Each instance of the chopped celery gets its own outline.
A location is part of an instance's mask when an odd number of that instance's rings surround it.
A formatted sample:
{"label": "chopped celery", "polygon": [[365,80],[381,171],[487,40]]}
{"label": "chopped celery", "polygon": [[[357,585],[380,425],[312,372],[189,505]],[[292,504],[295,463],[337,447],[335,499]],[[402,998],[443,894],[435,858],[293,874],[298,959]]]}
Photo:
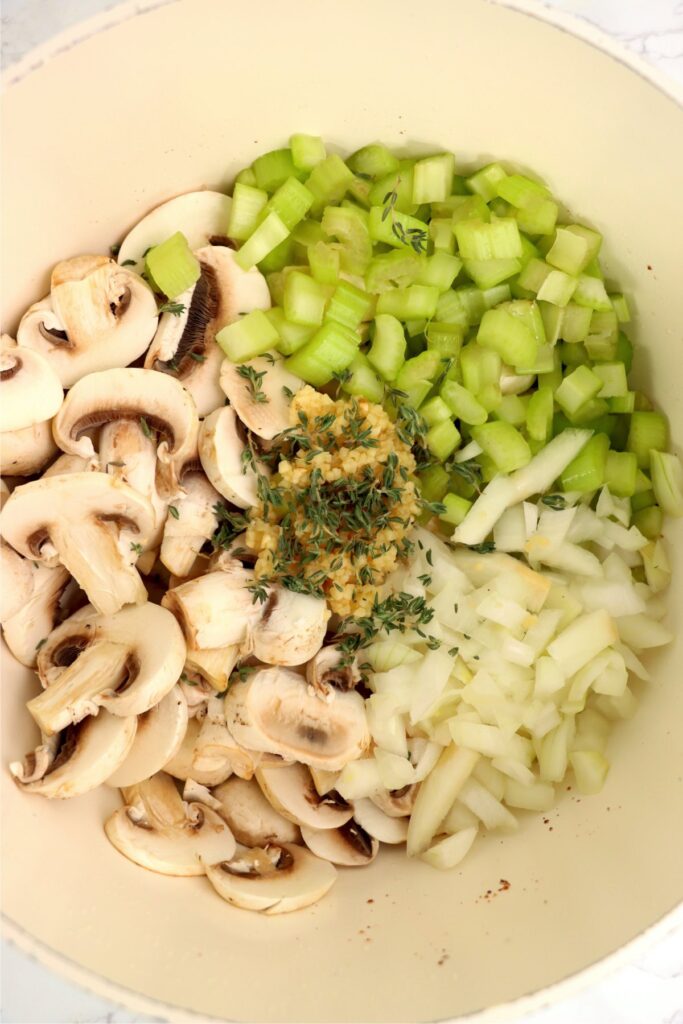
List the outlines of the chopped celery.
{"label": "chopped celery", "polygon": [[254,310],[233,323],[221,329],[216,336],[216,340],[228,359],[235,363],[241,363],[264,353],[277,346],[279,339],[278,331],[262,310]]}
{"label": "chopped celery", "polygon": [[387,207],[373,206],[369,212],[369,230],[372,240],[397,248],[403,247],[412,248],[416,253],[424,252],[426,248],[428,235],[428,226],[426,222],[402,212],[394,209],[387,214]]}
{"label": "chopped celery", "polygon": [[371,308],[373,300],[369,294],[346,281],[341,281],[337,286],[330,300],[326,313],[326,319],[339,322],[350,328],[356,328],[367,315]]}
{"label": "chopped celery", "polygon": [[599,233],[580,225],[571,225],[557,228],[553,244],[546,256],[546,261],[563,272],[575,276],[584,272],[591,261],[597,256],[601,246],[602,238]]}
{"label": "chopped celery", "polygon": [[479,220],[462,220],[454,223],[454,230],[458,244],[460,256],[464,259],[473,259],[478,260],[519,258],[522,254],[522,245],[516,221],[510,218],[503,218],[489,223]]}
{"label": "chopped celery", "polygon": [[524,322],[505,309],[496,308],[485,312],[482,318],[477,335],[477,343],[481,346],[497,352],[505,362],[515,367],[528,366],[534,362],[538,349],[538,343],[531,330]]}
{"label": "chopped celery", "polygon": [[444,357],[457,359],[461,350],[463,339],[463,329],[457,325],[442,323],[438,321],[431,321],[427,326],[425,332],[427,343],[427,348],[436,350]]}
{"label": "chopped celery", "polygon": [[520,174],[512,174],[499,179],[496,188],[496,194],[515,207],[524,207],[533,199],[539,196],[544,197],[549,196],[549,191],[546,186]]}
{"label": "chopped celery", "polygon": [[275,192],[267,203],[266,209],[267,213],[273,212],[277,214],[285,225],[290,231],[305,217],[313,202],[313,195],[296,177],[289,177]]}
{"label": "chopped celery", "polygon": [[492,259],[490,260],[464,260],[464,269],[468,275],[480,289],[489,289],[520,272],[521,262],[517,259]]}
{"label": "chopped celery", "polygon": [[451,219],[441,218],[432,218],[429,224],[429,235],[432,241],[435,252],[445,252],[453,255],[455,245],[455,238],[452,229],[452,223]]}
{"label": "chopped celery", "polygon": [[450,419],[432,426],[425,435],[425,444],[434,457],[443,462],[450,456],[460,444],[461,436],[455,425]]}
{"label": "chopped celery", "polygon": [[561,343],[558,348],[562,363],[566,366],[572,366],[587,365],[590,361],[584,345],[582,344],[573,344]]}
{"label": "chopped celery", "polygon": [[564,309],[554,305],[544,302],[538,302],[538,308],[540,312],[543,323],[544,331],[547,343],[554,346],[562,334],[563,323],[564,319]]}
{"label": "chopped celery", "polygon": [[439,295],[439,289],[433,286],[415,284],[404,288],[398,288],[380,293],[377,303],[377,312],[390,314],[404,320],[415,319],[429,319],[436,314]]}
{"label": "chopped celery", "polygon": [[465,423],[471,425],[480,425],[485,423],[487,419],[487,411],[477,400],[473,394],[461,385],[454,381],[446,381],[441,388],[440,397],[454,415]]}
{"label": "chopped celery", "polygon": [[258,263],[258,267],[262,274],[267,274],[280,271],[293,264],[295,244],[291,234],[276,246]]}
{"label": "chopped celery", "polygon": [[544,443],[550,438],[552,430],[554,401],[552,388],[543,386],[531,395],[527,408],[527,418],[526,425],[529,438]]}
{"label": "chopped celery", "polygon": [[635,492],[638,467],[635,453],[629,452],[619,452],[610,450],[607,454],[605,470],[605,483],[613,495],[620,497],[632,497]]}
{"label": "chopped celery", "polygon": [[578,277],[573,299],[576,304],[602,312],[612,312],[612,307],[603,282],[598,278],[582,274]]}
{"label": "chopped celery", "polygon": [[609,295],[610,300],[617,317],[619,323],[629,323],[631,318],[627,300],[624,294],[620,293],[614,293]]}
{"label": "chopped celery", "polygon": [[346,370],[351,375],[343,381],[342,389],[350,395],[367,398],[370,402],[381,403],[384,396],[384,385],[364,354],[358,352]]}
{"label": "chopped celery", "polygon": [[592,318],[593,312],[589,307],[580,306],[574,303],[570,303],[565,307],[564,312],[561,335],[562,340],[570,344],[576,344],[584,341],[588,334]]}
{"label": "chopped celery", "polygon": [[475,343],[471,343],[462,349],[460,359],[463,377],[463,382],[466,389],[477,396],[480,396],[485,387],[498,382],[501,374],[501,359],[499,354],[495,351],[483,348]]}
{"label": "chopped celery", "polygon": [[279,305],[265,311],[265,315],[277,331],[280,339],[276,347],[284,355],[291,355],[305,344],[315,334],[315,328],[291,323],[286,318],[283,310]]}
{"label": "chopped celery", "polygon": [[420,379],[408,384],[402,384],[398,388],[398,382],[394,385],[405,397],[400,398],[401,404],[406,404],[415,409],[419,409],[433,388],[433,382],[430,380]]}
{"label": "chopped celery", "polygon": [[165,295],[170,299],[174,299],[193,285],[199,279],[201,271],[199,262],[191,250],[185,236],[180,232],[176,232],[162,243],[149,249],[145,257],[145,265],[147,273],[157,290]]}
{"label": "chopped celery", "polygon": [[268,200],[268,194],[263,190],[251,187],[241,183],[236,183],[233,194],[227,230],[228,236],[234,240],[243,241],[255,230],[260,216]]}
{"label": "chopped celery", "polygon": [[422,406],[420,412],[427,425],[431,427],[441,422],[452,419],[453,413],[441,396],[435,395]]}
{"label": "chopped celery", "polygon": [[458,526],[464,519],[472,506],[472,502],[463,497],[458,494],[452,493],[448,493],[441,499],[446,508],[445,511],[439,514],[439,518],[446,523]]}
{"label": "chopped celery", "polygon": [[650,468],[650,450],[664,451],[668,448],[669,434],[668,422],[662,414],[651,411],[635,411],[631,416],[627,445],[627,449],[636,453],[639,467],[643,469]]}
{"label": "chopped celery", "polygon": [[[483,302],[480,303],[481,307],[476,318],[472,315],[470,303],[464,301],[463,289],[449,290],[439,296],[436,312],[436,318],[438,322],[456,326],[464,330],[469,324],[477,321],[484,314]],[[472,290],[479,296],[481,295],[476,288]]]}
{"label": "chopped celery", "polygon": [[248,167],[241,170],[235,177],[235,184],[244,184],[255,188],[257,184],[255,175],[252,167]]}
{"label": "chopped celery", "polygon": [[493,411],[494,418],[503,420],[511,424],[516,427],[525,426],[527,409],[529,399],[515,394],[507,394],[502,396],[500,401]]}
{"label": "chopped celery", "polygon": [[290,177],[301,177],[303,172],[296,167],[293,161],[291,151],[288,147],[266,153],[256,159],[252,165],[257,187],[271,193],[281,186]]}
{"label": "chopped celery", "polygon": [[658,504],[664,513],[676,517],[683,516],[683,468],[677,455],[652,449],[650,453],[650,466],[653,490]]}
{"label": "chopped celery", "polygon": [[537,298],[559,307],[566,307],[572,297],[576,287],[576,280],[561,270],[550,270],[537,292]]}
{"label": "chopped celery", "polygon": [[633,524],[644,536],[651,540],[655,540],[661,536],[663,524],[663,512],[658,506],[653,505],[648,507],[635,511],[632,518]]}
{"label": "chopped celery", "polygon": [[[419,474],[420,490],[423,498],[427,501],[431,502],[440,501],[448,492],[450,479],[449,474],[442,465],[432,465]],[[426,406],[423,406],[420,413],[424,419]]]}
{"label": "chopped celery", "polygon": [[546,262],[538,258],[531,258],[527,263],[519,275],[518,282],[521,287],[536,294],[538,293],[546,280],[551,273],[551,269]]}
{"label": "chopped celery", "polygon": [[326,157],[326,147],[321,137],[299,133],[291,136],[290,141],[290,149],[293,162],[296,168],[302,171],[309,171]]}
{"label": "chopped celery", "polygon": [[[371,183],[368,179],[355,176],[348,186],[347,195],[366,210],[371,206],[370,197],[371,187]],[[345,202],[349,202],[348,198]]]}
{"label": "chopped celery", "polygon": [[484,453],[490,457],[499,471],[505,473],[510,473],[528,464],[531,459],[531,453],[528,443],[517,429],[503,420],[489,422],[473,428],[471,432],[474,439],[481,447]]}
{"label": "chopped celery", "polygon": [[567,415],[571,418],[591,399],[597,396],[603,385],[603,381],[590,369],[586,366],[580,366],[571,373],[566,376],[557,390],[555,396],[556,401]]}
{"label": "chopped celery", "polygon": [[358,150],[348,158],[347,163],[354,173],[376,179],[396,172],[399,168],[399,160],[382,144],[370,144]]}
{"label": "chopped celery", "polygon": [[338,281],[340,270],[340,253],[338,244],[319,241],[308,247],[308,260],[312,277],[321,284],[335,285]]}
{"label": "chopped celery", "polygon": [[337,323],[327,321],[316,333],[311,340],[285,361],[286,369],[316,387],[320,387],[332,380],[335,374],[344,370],[350,365],[358,351],[360,340],[356,332]]}
{"label": "chopped celery", "polygon": [[434,214],[439,217],[450,215],[451,219],[452,231],[459,221],[473,219],[488,222],[492,219],[489,208],[479,195],[464,196],[452,195],[445,202],[433,205],[432,210]]}
{"label": "chopped celery", "polygon": [[306,219],[295,226],[291,233],[293,241],[305,250],[311,246],[321,241],[326,242],[327,238],[319,222],[310,219]]}
{"label": "chopped celery", "polygon": [[376,256],[370,261],[365,274],[365,282],[367,290],[373,293],[377,293],[387,290],[392,287],[405,287],[413,283],[419,275],[424,263],[424,257],[419,256],[412,250],[403,248],[386,253],[382,253]]}
{"label": "chopped celery", "polygon": [[604,434],[597,434],[590,438],[578,455],[569,463],[560,476],[560,481],[562,488],[565,492],[575,491],[581,493],[588,493],[596,490],[604,485],[607,456],[610,442],[608,436]]}
{"label": "chopped celery", "polygon": [[415,207],[412,200],[413,174],[414,161],[400,161],[398,171],[393,171],[380,179],[375,183],[370,191],[369,198],[371,206],[387,207],[391,198],[394,210],[407,213],[413,211]]}
{"label": "chopped celery", "polygon": [[322,228],[327,235],[335,237],[343,243],[340,255],[342,269],[351,274],[364,275],[372,256],[372,243],[369,235],[367,213],[356,208],[327,206],[322,215]]}
{"label": "chopped celery", "polygon": [[501,163],[493,162],[481,168],[476,172],[464,180],[467,187],[471,192],[479,194],[487,204],[498,195],[497,187],[499,182],[508,176]]}
{"label": "chopped celery", "polygon": [[327,298],[327,293],[324,287],[311,277],[298,271],[288,274],[285,285],[283,306],[286,319],[293,323],[302,325],[315,326],[322,324]]}
{"label": "chopped celery", "polygon": [[289,234],[289,230],[276,213],[272,212],[261,223],[245,242],[235,255],[235,262],[244,270],[249,270],[264,259],[273,249],[287,238]]}
{"label": "chopped celery", "polygon": [[631,414],[635,409],[635,392],[628,391],[623,395],[607,399],[610,412],[617,414]]}
{"label": "chopped celery", "polygon": [[596,364],[591,371],[602,380],[602,388],[598,393],[598,397],[607,398],[624,397],[628,392],[628,386],[626,372],[623,363],[617,362],[610,363],[609,362]]}
{"label": "chopped celery", "polygon": [[559,210],[558,205],[550,198],[540,195],[529,197],[524,206],[517,208],[515,212],[515,216],[520,229],[530,235],[550,235],[554,232]]}
{"label": "chopped celery", "polygon": [[443,153],[416,161],[413,171],[413,189],[412,200],[415,205],[443,201],[451,194],[455,164],[455,159],[453,153]]}
{"label": "chopped celery", "polygon": [[313,168],[305,184],[314,197],[313,212],[320,212],[327,204],[341,200],[345,194],[353,178],[353,173],[337,154],[333,154],[318,162]]}
{"label": "chopped celery", "polygon": [[648,479],[648,488],[643,490],[639,490],[640,480],[639,476],[642,471],[638,470],[638,475],[636,479],[636,489],[631,498],[631,507],[634,512],[647,508],[655,504],[654,492],[649,485]]}
{"label": "chopped celery", "polygon": [[445,252],[436,252],[431,256],[426,258],[415,283],[437,287],[440,292],[444,292],[450,289],[462,266],[460,259]]}
{"label": "chopped celery", "polygon": [[400,390],[404,389],[406,385],[412,384],[419,380],[432,380],[437,374],[441,365],[441,357],[439,353],[432,350],[426,350],[404,362],[396,378],[396,387]]}

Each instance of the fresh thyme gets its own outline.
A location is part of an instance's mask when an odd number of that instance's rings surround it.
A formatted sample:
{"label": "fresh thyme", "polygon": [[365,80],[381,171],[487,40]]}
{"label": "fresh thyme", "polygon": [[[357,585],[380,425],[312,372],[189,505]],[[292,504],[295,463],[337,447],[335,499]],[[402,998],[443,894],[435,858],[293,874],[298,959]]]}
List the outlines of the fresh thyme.
{"label": "fresh thyme", "polygon": [[237,374],[247,382],[248,388],[252,398],[256,403],[261,404],[268,403],[269,400],[262,388],[262,383],[267,371],[256,371],[253,366],[247,364],[243,364],[236,367]]}
{"label": "fresh thyme", "polygon": [[566,500],[562,495],[556,494],[549,494],[551,495],[546,495],[541,498],[542,503],[551,509],[556,510],[564,510],[567,506]]}
{"label": "fresh thyme", "polygon": [[453,462],[448,465],[448,469],[458,475],[478,493],[481,491],[481,471],[480,466],[473,460],[463,462]]}
{"label": "fresh thyme", "polygon": [[219,525],[212,538],[212,544],[215,549],[221,548],[226,549],[230,547],[235,539],[246,530],[249,522],[248,513],[231,510],[223,503],[218,503],[212,508]]}
{"label": "fresh thyme", "polygon": [[143,433],[146,438],[151,439],[153,436],[153,432],[145,418],[141,416],[139,421]]}
{"label": "fresh thyme", "polygon": [[396,217],[396,207],[398,199],[398,188],[402,179],[398,176],[393,189],[386,193],[383,200],[383,210],[381,220],[386,221],[390,216],[392,223],[392,233],[402,244],[411,248],[418,254],[426,253],[428,236],[426,230],[418,227],[405,228],[403,222]]}
{"label": "fresh thyme", "polygon": [[[360,650],[372,642],[378,634],[384,631],[396,631],[403,633],[410,629],[417,629],[430,623],[434,615],[434,610],[427,604],[426,599],[402,592],[389,595],[383,602],[376,596],[369,615],[360,617],[347,617],[340,622],[334,641],[343,656],[351,658]],[[428,644],[436,638],[428,637]]]}
{"label": "fresh thyme", "polygon": [[141,543],[131,542],[130,546],[131,550],[138,555],[141,555],[143,552],[143,547]]}
{"label": "fresh thyme", "polygon": [[182,303],[168,301],[158,307],[158,313],[169,313],[175,316],[179,316],[185,312],[186,306]]}
{"label": "fresh thyme", "polygon": [[472,545],[468,548],[472,551],[483,554],[488,553],[495,551],[495,543],[491,540],[474,545]]}
{"label": "fresh thyme", "polygon": [[168,510],[169,514],[175,519],[177,520],[181,517],[178,508],[174,505],[169,505]]}
{"label": "fresh thyme", "polygon": [[135,266],[137,263],[137,261],[133,259],[128,259],[123,261],[121,265],[124,267],[131,266]]}

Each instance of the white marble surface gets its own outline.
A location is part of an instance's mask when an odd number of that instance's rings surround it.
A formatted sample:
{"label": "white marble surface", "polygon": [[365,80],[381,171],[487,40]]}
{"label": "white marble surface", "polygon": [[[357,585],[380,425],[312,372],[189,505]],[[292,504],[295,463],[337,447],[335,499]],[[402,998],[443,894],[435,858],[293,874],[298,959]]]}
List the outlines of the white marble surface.
{"label": "white marble surface", "polygon": [[[524,1024],[683,1024],[683,934],[679,931],[633,962],[563,1003],[526,1016]],[[5,942],[1,946],[0,979],[0,1019],[7,1024],[123,1024],[162,1020],[132,1013],[67,983]],[[668,74],[683,82],[683,0],[545,0],[545,5],[567,11],[592,22]],[[3,66],[18,60],[26,51],[80,19],[115,6],[115,0],[4,0],[1,11]]]}

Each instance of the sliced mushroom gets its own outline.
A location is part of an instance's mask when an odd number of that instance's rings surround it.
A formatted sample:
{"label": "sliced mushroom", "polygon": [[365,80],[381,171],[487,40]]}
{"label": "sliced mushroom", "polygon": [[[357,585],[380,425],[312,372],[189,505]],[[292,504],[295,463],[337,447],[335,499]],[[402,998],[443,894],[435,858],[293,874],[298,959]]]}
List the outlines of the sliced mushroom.
{"label": "sliced mushroom", "polygon": [[178,231],[184,234],[191,249],[197,249],[208,244],[212,238],[226,235],[230,213],[231,198],[221,193],[208,190],[202,190],[181,194],[158,205],[143,217],[127,234],[121,244],[117,257],[120,265],[135,260],[134,268],[139,274],[144,268],[144,253],[151,247],[161,243]]}
{"label": "sliced mushroom", "polygon": [[269,590],[267,598],[261,607],[261,615],[252,627],[250,649],[256,658],[265,664],[291,666],[302,665],[309,661],[319,650],[323,642],[330,613],[324,599],[306,594],[297,593],[280,586],[274,586]]}
{"label": "sliced mushroom", "polygon": [[98,611],[103,614],[113,614],[126,603],[143,603],[148,595],[133,563],[154,527],[153,510],[148,500],[131,488],[102,473],[87,472],[41,479],[17,487],[8,500],[0,516],[0,533],[15,549],[26,557],[51,567],[61,563],[78,582]]}
{"label": "sliced mushroom", "polygon": [[158,873],[177,876],[202,875],[206,873],[205,865],[229,859],[234,855],[236,843],[226,823],[210,808],[199,803],[185,804],[171,778],[163,773],[159,773],[152,778],[122,791],[126,804],[112,815],[105,824],[106,835],[115,848],[133,862]]}
{"label": "sliced mushroom", "polygon": [[46,357],[64,387],[71,387],[82,377],[95,371],[124,366],[134,361],[145,351],[155,332],[158,321],[156,302],[152,291],[143,279],[129,269],[117,265],[114,260],[103,256],[84,255],[58,263],[52,271],[50,296],[31,306],[20,322],[17,337],[19,345],[34,349]]}
{"label": "sliced mushroom", "polygon": [[237,841],[248,847],[263,847],[271,843],[297,843],[301,838],[298,826],[279,813],[266,798],[256,781],[234,776],[215,788],[213,795],[219,802],[218,812],[229,825]]}
{"label": "sliced mushroom", "polygon": [[31,597],[34,582],[31,563],[20,555],[4,541],[0,540],[0,576],[2,583],[0,590],[0,625],[17,614]]}
{"label": "sliced mushroom", "polygon": [[32,350],[3,344],[0,349],[0,431],[4,432],[21,430],[51,418],[56,414],[63,401],[63,390],[59,379],[47,360],[39,353]]}
{"label": "sliced mushroom", "polygon": [[251,451],[240,432],[241,426],[232,407],[225,406],[216,410],[204,419],[200,427],[198,448],[202,465],[208,478],[217,491],[230,502],[240,508],[246,508],[256,504],[258,474],[269,476],[269,469],[254,457],[255,466],[244,458]]}
{"label": "sliced mushroom", "polygon": [[202,755],[202,747],[200,737],[203,721],[196,717],[190,719],[182,742],[176,753],[164,766],[164,771],[183,782],[190,778],[202,785],[212,787],[224,782],[232,773],[232,764],[230,759],[226,756],[220,759],[216,758],[211,761],[211,767],[206,770],[200,770],[195,763],[195,758]]}
{"label": "sliced mushroom", "polygon": [[227,728],[224,712],[224,703],[223,698],[215,695],[208,699],[206,713],[202,719],[200,732],[198,736],[193,758],[193,769],[203,775],[223,772],[227,767],[241,777],[248,779],[253,776],[255,766],[253,754],[240,748]]}
{"label": "sliced mushroom", "polygon": [[353,808],[334,791],[322,797],[318,794],[308,768],[302,764],[296,763],[285,767],[271,768],[257,767],[256,778],[263,793],[272,806],[286,818],[300,826],[305,826],[318,829],[329,829],[338,828],[352,818]]}
{"label": "sliced mushroom", "polygon": [[85,472],[99,472],[100,468],[99,459],[95,456],[86,459],[76,455],[61,454],[42,474],[44,478],[54,476]]}
{"label": "sliced mushroom", "polygon": [[180,686],[176,685],[153,707],[138,717],[137,731],[133,745],[126,759],[107,781],[108,785],[115,787],[127,787],[148,779],[162,769],[165,763],[175,756],[181,745],[187,728],[188,718],[187,703]]}
{"label": "sliced mushroom", "polygon": [[354,689],[362,677],[355,657],[350,658],[334,646],[327,646],[320,649],[306,665],[306,677],[309,683],[318,694],[325,698],[329,695],[330,689],[345,691]]}
{"label": "sliced mushroom", "polygon": [[3,475],[14,476],[29,476],[40,472],[58,450],[52,434],[52,420],[45,420],[20,430],[0,433],[0,471]]}
{"label": "sliced mushroom", "polygon": [[201,675],[190,671],[187,666],[181,676],[179,685],[185,697],[187,705],[189,718],[204,717],[209,697],[213,695],[214,689]]}
{"label": "sliced mushroom", "polygon": [[303,381],[285,369],[284,360],[280,358],[260,356],[239,366],[225,359],[220,372],[220,385],[236,414],[247,429],[262,439],[270,441],[290,426],[290,412],[291,398],[303,385]]}
{"label": "sliced mushroom", "polygon": [[191,572],[197,557],[203,546],[215,533],[219,522],[214,508],[220,501],[220,496],[206,478],[198,461],[192,460],[183,467],[180,476],[182,493],[174,499],[164,526],[159,558],[171,574],[180,577],[187,577]]}
{"label": "sliced mushroom", "polygon": [[184,667],[185,644],[176,620],[166,609],[148,602],[142,605],[127,607],[110,616],[99,615],[89,606],[77,612],[53,632],[38,654],[38,672],[45,689],[40,695],[28,702],[27,706],[43,733],[50,735],[103,708],[118,716],[138,715],[149,711],[172,690]]}
{"label": "sliced mushroom", "polygon": [[332,865],[315,857],[304,848],[296,845],[272,844],[264,849],[247,850],[243,847],[232,861],[207,866],[207,877],[219,895],[233,905],[271,915],[293,911],[314,904],[327,893],[336,880],[336,872]]}
{"label": "sliced mushroom", "polygon": [[392,844],[399,844],[407,841],[408,819],[404,817],[391,817],[380,810],[372,800],[366,798],[353,801],[353,816],[355,821],[367,834],[381,842]]}
{"label": "sliced mushroom", "polygon": [[22,762],[12,762],[9,766],[11,773],[18,782],[24,785],[42,779],[46,774],[53,763],[65,738],[60,733],[48,737],[41,733],[41,744],[27,754]]}
{"label": "sliced mushroom", "polygon": [[200,675],[216,692],[224,692],[228,685],[231,674],[237,663],[239,655],[239,648],[235,646],[198,650],[187,650],[187,666],[191,671]]}
{"label": "sliced mushroom", "polygon": [[205,416],[225,401],[219,381],[224,355],[214,338],[219,330],[238,319],[240,315],[256,309],[267,309],[270,305],[270,295],[265,279],[256,268],[244,272],[235,261],[235,254],[229,247],[208,245],[197,250],[195,254],[200,264],[200,277],[193,286],[176,299],[181,311],[179,315],[169,312],[162,314],[157,332],[146,357],[145,367],[176,376],[193,396],[200,416]]}
{"label": "sliced mushroom", "polygon": [[[46,752],[44,743],[22,763],[10,763],[10,770],[24,790],[51,798],[64,799],[80,795],[98,787],[124,762],[134,741],[137,724],[136,717],[121,718],[103,711],[96,717],[90,717],[75,725],[70,726],[59,734],[56,750]],[[36,777],[39,765],[46,768],[40,778]]]}
{"label": "sliced mushroom", "polygon": [[416,783],[394,791],[378,790],[369,798],[386,816],[398,818],[409,816],[412,812],[419,787]]}
{"label": "sliced mushroom", "polygon": [[38,565],[33,567],[33,582],[32,593],[21,609],[13,616],[3,623],[3,635],[6,643],[15,658],[25,666],[35,668],[38,650],[58,623],[67,589],[76,591],[78,588],[62,565],[52,568]]}
{"label": "sliced mushroom", "polygon": [[76,383],[68,393],[53,425],[55,439],[63,451],[87,458],[95,453],[93,441],[87,432],[118,420],[131,420],[136,422],[144,433],[156,442],[158,460],[169,476],[167,488],[172,493],[177,485],[177,474],[197,449],[198,416],[193,400],[178,381],[166,375],[143,369],[119,368],[90,374]]}
{"label": "sliced mushroom", "polygon": [[[103,425],[99,440],[99,461],[102,470],[148,498],[154,513],[154,528],[145,546],[150,564],[147,571],[151,571],[155,558],[153,554],[161,542],[169,501],[159,493],[157,485],[157,460],[156,445],[152,438],[147,436],[138,420],[117,420]],[[145,572],[138,560],[138,568]]]}
{"label": "sliced mushroom", "polygon": [[351,820],[337,829],[320,830],[302,827],[302,837],[307,847],[318,857],[338,865],[348,867],[365,866],[373,861],[377,855],[379,848],[378,840],[367,833],[355,820]]}
{"label": "sliced mushroom", "polygon": [[256,671],[245,680],[232,684],[225,699],[226,722],[232,734],[239,744],[249,749],[273,753],[311,766],[334,771],[361,756],[370,744],[363,699],[357,692],[336,693],[333,700],[327,704],[311,693],[305,679],[291,670],[279,668],[265,668]]}
{"label": "sliced mushroom", "polygon": [[333,772],[318,768],[310,767],[311,776],[317,792],[320,796],[324,796],[336,787],[336,783],[339,777],[340,772]]}
{"label": "sliced mushroom", "polygon": [[213,649],[239,645],[245,640],[248,631],[262,614],[262,606],[254,601],[252,592],[248,589],[253,580],[253,573],[234,563],[231,567],[221,572],[212,572],[183,584],[167,592],[162,603],[175,614],[181,624],[189,650]]}

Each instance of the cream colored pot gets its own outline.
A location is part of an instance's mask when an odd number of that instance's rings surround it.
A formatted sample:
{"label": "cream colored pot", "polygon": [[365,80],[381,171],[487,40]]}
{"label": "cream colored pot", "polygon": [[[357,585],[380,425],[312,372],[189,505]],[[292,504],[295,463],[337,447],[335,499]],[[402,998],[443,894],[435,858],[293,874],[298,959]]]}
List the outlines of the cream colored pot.
{"label": "cream colored pot", "polygon": [[[46,293],[49,267],[65,255],[106,250],[150,207],[173,194],[203,186],[220,189],[256,154],[284,143],[292,131],[311,131],[348,150],[374,138],[408,148],[453,148],[461,163],[496,155],[538,170],[579,215],[606,232],[605,264],[635,297],[638,371],[671,417],[674,437],[683,440],[683,293],[680,258],[683,112],[641,68],[537,17],[541,8],[512,10],[481,0],[372,0],[266,0],[246,6],[219,0],[128,4],[73,31],[20,66],[6,96],[3,156],[3,328],[11,331],[24,308]],[[683,897],[683,694],[680,639],[659,661],[636,717],[615,730],[611,773],[602,795],[580,800],[567,791],[556,814],[528,818],[515,836],[485,839],[461,869],[443,874],[387,848],[367,870],[345,872],[328,898],[310,909],[275,920],[248,914],[220,902],[202,879],[170,879],[142,871],[119,856],[106,840],[101,823],[118,798],[104,790],[63,804],[21,794],[9,777],[5,763],[21,756],[33,741],[24,702],[36,688],[28,673],[6,658],[2,692],[3,908],[11,935],[36,954],[121,1001],[173,1019],[401,1021],[456,1018],[485,1009],[477,1021],[504,1020],[568,991],[557,983],[609,956],[672,912]],[[683,559],[678,556],[670,621],[677,621],[683,601]]]}

